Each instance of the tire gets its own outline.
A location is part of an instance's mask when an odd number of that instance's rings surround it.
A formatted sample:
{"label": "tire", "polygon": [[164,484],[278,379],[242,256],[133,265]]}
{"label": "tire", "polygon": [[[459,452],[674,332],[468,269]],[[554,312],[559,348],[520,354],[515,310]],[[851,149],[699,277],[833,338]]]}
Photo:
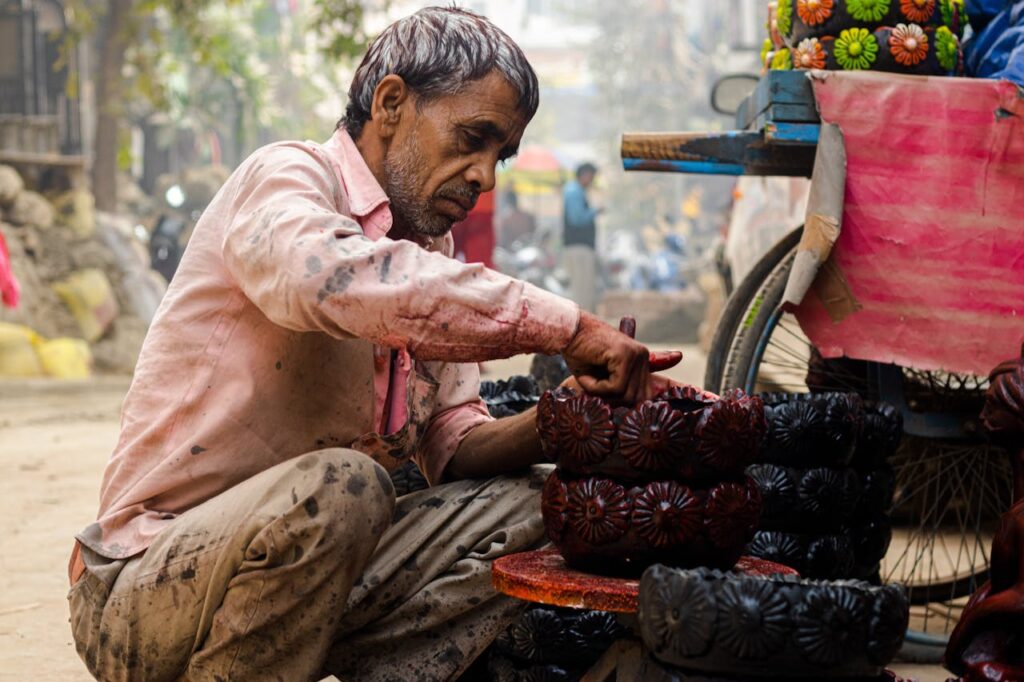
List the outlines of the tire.
{"label": "tire", "polygon": [[[967,596],[988,578],[988,546],[1002,512],[1009,506],[1011,473],[1006,454],[976,435],[950,441],[921,434],[905,434],[889,462],[895,473],[895,497],[892,512],[894,539],[880,569],[882,580],[906,583],[910,603],[915,606],[911,622],[915,641],[935,648],[928,660],[939,661],[945,640],[955,625]],[[798,235],[790,235],[769,252],[737,289],[716,332],[706,385],[714,390],[736,387],[752,392],[767,391],[806,392],[824,390],[850,390],[859,392],[868,404],[881,398],[877,377],[884,371],[898,371],[907,403],[924,412],[954,414],[976,414],[981,410],[987,385],[986,378],[884,365],[850,359],[824,360],[809,343],[792,316],[779,307],[792,264]],[[852,465],[869,468],[878,462],[867,455],[855,455]]]}
{"label": "tire", "polygon": [[751,305],[761,284],[778,264],[799,242],[802,231],[802,227],[787,235],[762,258],[731,293],[713,336],[707,361],[704,385],[705,390],[720,394],[723,390],[722,378],[726,362],[728,348],[737,330],[750,310]]}
{"label": "tire", "polygon": [[705,569],[679,570],[656,565],[645,572],[641,581],[638,614],[643,642],[658,660],[689,670],[739,676],[763,676],[766,670],[785,671],[787,675],[823,679],[878,676],[902,644],[910,607],[900,586],[873,586],[860,581],[827,582],[798,579],[792,576],[751,577]]}

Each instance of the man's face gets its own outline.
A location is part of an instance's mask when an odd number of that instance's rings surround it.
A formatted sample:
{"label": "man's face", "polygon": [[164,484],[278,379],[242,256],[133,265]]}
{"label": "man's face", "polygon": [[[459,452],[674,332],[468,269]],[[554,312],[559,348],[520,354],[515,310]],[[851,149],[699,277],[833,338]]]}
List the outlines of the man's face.
{"label": "man's face", "polygon": [[484,78],[470,83],[456,95],[440,97],[413,109],[414,117],[404,117],[386,152],[383,164],[385,192],[389,198],[395,225],[400,233],[437,237],[446,234],[456,222],[463,220],[481,193],[493,189],[495,168],[498,162],[515,154],[527,121],[519,110],[517,93],[499,73],[493,72]]}
{"label": "man's face", "polygon": [[585,188],[589,188],[593,182],[595,177],[595,173],[588,171],[587,172],[581,173],[578,179],[581,186]]}

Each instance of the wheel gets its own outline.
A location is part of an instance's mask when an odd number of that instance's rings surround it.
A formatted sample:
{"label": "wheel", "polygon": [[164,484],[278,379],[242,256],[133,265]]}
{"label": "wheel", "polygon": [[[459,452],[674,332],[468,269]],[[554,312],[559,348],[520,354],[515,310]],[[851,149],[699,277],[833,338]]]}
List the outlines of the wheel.
{"label": "wheel", "polygon": [[721,383],[727,353],[723,352],[728,348],[743,320],[751,308],[751,303],[755,301],[764,281],[781,260],[789,254],[799,242],[801,230],[798,229],[785,237],[762,258],[732,292],[723,311],[712,339],[711,348],[707,361],[704,384],[706,390],[719,394],[726,388]]}
{"label": "wheel", "polygon": [[707,387],[717,392],[734,386],[750,392],[769,391],[803,392],[829,390],[857,391],[867,400],[885,400],[891,395],[899,396],[906,426],[899,448],[889,461],[896,478],[893,511],[893,540],[880,568],[881,580],[905,584],[913,607],[907,641],[934,654],[920,658],[938,659],[969,595],[987,578],[988,551],[1000,514],[1010,506],[1012,477],[1007,453],[987,443],[979,430],[959,429],[936,438],[918,425],[929,420],[913,419],[916,414],[949,418],[980,413],[987,384],[984,378],[845,359],[824,360],[811,345],[793,316],[780,306],[800,235],[794,232],[767,254],[737,288],[722,317],[708,363]]}

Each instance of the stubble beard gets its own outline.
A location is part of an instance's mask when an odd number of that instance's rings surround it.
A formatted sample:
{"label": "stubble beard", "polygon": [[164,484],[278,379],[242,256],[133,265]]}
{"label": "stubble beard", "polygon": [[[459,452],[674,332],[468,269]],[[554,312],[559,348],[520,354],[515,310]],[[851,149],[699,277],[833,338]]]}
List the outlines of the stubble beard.
{"label": "stubble beard", "polygon": [[418,194],[417,168],[421,165],[414,134],[402,148],[394,150],[384,158],[383,166],[385,185],[384,189],[389,201],[394,224],[399,233],[422,236],[433,239],[445,235],[451,230],[453,223],[451,219],[435,212],[428,201],[422,201]]}

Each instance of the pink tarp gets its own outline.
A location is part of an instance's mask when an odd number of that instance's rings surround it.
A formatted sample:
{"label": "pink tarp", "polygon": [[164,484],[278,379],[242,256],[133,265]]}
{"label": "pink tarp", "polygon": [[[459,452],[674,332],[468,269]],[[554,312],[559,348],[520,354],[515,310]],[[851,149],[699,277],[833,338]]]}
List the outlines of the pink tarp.
{"label": "pink tarp", "polygon": [[1024,334],[1024,92],[1006,81],[912,77],[887,74],[830,72],[815,75],[814,88],[823,121],[838,124],[844,136],[847,161],[845,204],[840,236],[831,255],[847,285],[845,305],[827,307],[812,293],[795,312],[805,333],[826,357],[846,356],[926,369],[985,374],[1000,361],[1018,354]]}

